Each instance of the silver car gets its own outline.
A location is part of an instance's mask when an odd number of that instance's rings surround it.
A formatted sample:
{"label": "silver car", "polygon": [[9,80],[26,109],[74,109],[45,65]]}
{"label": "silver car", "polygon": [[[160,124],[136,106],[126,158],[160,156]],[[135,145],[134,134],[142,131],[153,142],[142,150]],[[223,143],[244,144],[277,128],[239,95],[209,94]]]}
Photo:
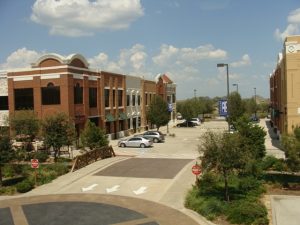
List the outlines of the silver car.
{"label": "silver car", "polygon": [[132,138],[121,140],[118,142],[118,146],[121,147],[139,147],[143,148],[152,146],[153,145],[153,141],[142,137],[132,137]]}
{"label": "silver car", "polygon": [[144,137],[144,138],[152,140],[154,143],[163,142],[165,139],[165,135],[163,134],[159,131],[147,131],[142,134],[135,135],[135,137]]}

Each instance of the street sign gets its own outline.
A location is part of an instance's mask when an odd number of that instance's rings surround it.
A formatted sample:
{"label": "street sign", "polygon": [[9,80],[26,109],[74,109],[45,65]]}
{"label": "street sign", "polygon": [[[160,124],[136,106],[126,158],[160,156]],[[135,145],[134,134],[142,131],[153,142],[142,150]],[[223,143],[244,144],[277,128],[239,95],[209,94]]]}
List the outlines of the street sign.
{"label": "street sign", "polygon": [[31,168],[37,169],[38,167],[39,169],[39,163],[38,159],[31,159]]}
{"label": "street sign", "polygon": [[219,115],[222,116],[226,116],[228,115],[227,104],[227,100],[219,100]]}
{"label": "street sign", "polygon": [[201,167],[196,163],[192,168],[192,173],[196,175],[196,176],[200,174],[201,174]]}

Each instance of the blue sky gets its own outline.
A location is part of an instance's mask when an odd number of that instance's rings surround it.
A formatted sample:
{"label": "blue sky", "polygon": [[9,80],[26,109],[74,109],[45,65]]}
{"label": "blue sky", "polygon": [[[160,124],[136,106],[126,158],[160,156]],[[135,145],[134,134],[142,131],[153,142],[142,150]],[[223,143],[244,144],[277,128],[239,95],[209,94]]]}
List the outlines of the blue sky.
{"label": "blue sky", "polygon": [[29,67],[40,55],[47,53],[57,53],[65,56],[75,53],[80,53],[89,61],[90,67],[113,72],[145,77],[152,80],[159,73],[166,73],[177,85],[177,99],[184,99],[193,97],[195,93],[199,96],[226,96],[226,71],[222,68],[216,68],[217,63],[229,63],[230,91],[237,90],[232,84],[236,82],[239,86],[239,91],[243,98],[254,96],[254,87],[258,95],[269,97],[269,77],[276,65],[278,53],[282,51],[284,37],[288,35],[300,35],[300,0],[162,0],[13,0],[0,0],[0,25],[1,29],[0,44],[0,70]]}

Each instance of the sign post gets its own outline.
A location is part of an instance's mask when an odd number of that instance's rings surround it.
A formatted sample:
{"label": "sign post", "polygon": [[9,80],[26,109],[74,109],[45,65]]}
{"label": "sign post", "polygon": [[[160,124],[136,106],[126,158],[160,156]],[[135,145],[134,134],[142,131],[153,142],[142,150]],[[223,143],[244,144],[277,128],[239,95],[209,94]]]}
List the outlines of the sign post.
{"label": "sign post", "polygon": [[195,174],[196,178],[196,185],[198,180],[198,175],[202,174],[201,173],[201,169],[200,165],[197,164],[197,161],[196,164],[192,166],[192,173]]}
{"label": "sign post", "polygon": [[35,186],[37,186],[37,170],[39,167],[39,163],[38,159],[31,159],[31,169],[32,167],[35,171]]}

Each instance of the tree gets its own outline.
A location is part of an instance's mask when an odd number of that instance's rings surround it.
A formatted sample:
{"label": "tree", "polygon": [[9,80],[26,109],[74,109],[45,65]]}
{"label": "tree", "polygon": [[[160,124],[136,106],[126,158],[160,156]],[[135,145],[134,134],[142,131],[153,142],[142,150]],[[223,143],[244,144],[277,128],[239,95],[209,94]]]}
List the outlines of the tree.
{"label": "tree", "polygon": [[244,153],[240,143],[241,140],[239,134],[237,133],[232,134],[224,132],[225,133],[220,133],[208,131],[203,136],[203,142],[198,148],[199,152],[203,155],[199,158],[202,160],[202,166],[204,170],[209,171],[213,171],[221,173],[224,180],[224,196],[226,201],[230,200],[228,184],[229,175],[239,169],[243,168],[247,160],[247,155]]}
{"label": "tree", "polygon": [[155,96],[151,102],[149,108],[147,112],[147,117],[151,124],[155,124],[157,127],[157,129],[158,131],[161,126],[167,125],[170,119],[170,114],[168,111],[168,107],[167,102],[162,99],[163,98],[159,96]]}
{"label": "tree", "polygon": [[24,142],[26,150],[31,151],[33,147],[31,143],[38,134],[40,129],[40,122],[33,111],[31,110],[19,110],[21,111],[16,111],[14,115],[11,117],[10,122],[10,126],[12,129],[15,137],[20,140]]}
{"label": "tree", "polygon": [[190,120],[191,120],[191,118],[195,117],[195,109],[193,105],[194,100],[186,100],[183,104],[180,112],[182,116],[186,121],[186,122]]}
{"label": "tree", "polygon": [[44,139],[44,144],[49,147],[53,147],[54,153],[54,159],[56,162],[58,155],[59,157],[60,148],[65,145],[68,145],[69,141],[68,135],[73,124],[65,113],[58,113],[51,116],[46,117],[43,122],[42,125],[42,131]]}
{"label": "tree", "polygon": [[89,120],[88,120],[85,125],[85,127],[80,137],[81,139],[81,141],[84,147],[89,147],[92,151],[92,149],[101,147],[106,146],[110,143],[109,142],[107,136],[106,136],[104,131],[99,127],[97,127],[94,123]]}
{"label": "tree", "polygon": [[228,100],[228,106],[229,116],[229,120],[230,124],[234,123],[236,121],[243,115],[245,111],[244,107],[240,94],[236,92],[232,92],[234,93],[230,93]]}
{"label": "tree", "polygon": [[300,170],[300,128],[298,127],[297,126],[294,130],[292,135],[284,135],[282,136],[282,140],[281,142],[284,149],[285,154],[288,167],[293,171],[295,172],[299,172]]}
{"label": "tree", "polygon": [[6,132],[1,132],[0,135],[0,188],[2,185],[2,168],[6,162],[7,163],[10,162],[14,155],[14,150],[13,150],[11,142],[10,137]]}

